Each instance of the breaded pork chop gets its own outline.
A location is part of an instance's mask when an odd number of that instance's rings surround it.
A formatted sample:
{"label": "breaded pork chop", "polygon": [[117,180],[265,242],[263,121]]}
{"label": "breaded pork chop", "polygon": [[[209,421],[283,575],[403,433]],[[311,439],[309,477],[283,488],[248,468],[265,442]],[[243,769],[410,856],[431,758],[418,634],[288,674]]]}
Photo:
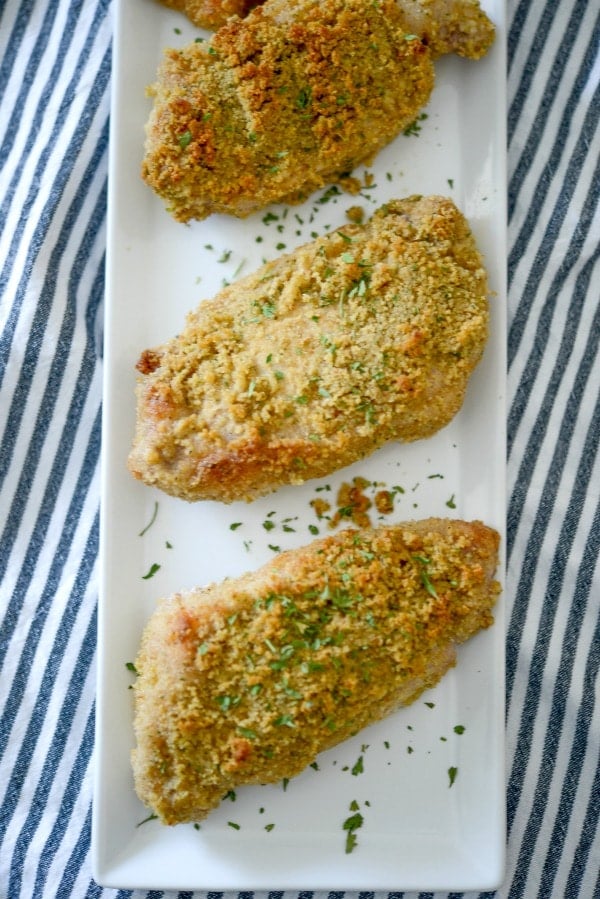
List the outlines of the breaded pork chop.
{"label": "breaded pork chop", "polygon": [[491,611],[501,587],[494,579],[499,541],[498,532],[477,522],[432,519],[360,531],[352,529],[281,554],[255,573],[175,595],[161,603],[145,629],[136,663],[134,776],[137,795],[166,824],[200,820],[216,807],[227,791],[240,785],[272,783],[299,774],[318,754],[415,699],[436,683],[456,661],[455,647],[493,622]]}
{"label": "breaded pork chop", "polygon": [[[477,46],[483,52],[490,42],[493,31],[490,21],[480,7],[479,0],[397,0],[407,26],[437,55],[448,52],[455,52],[477,58]],[[161,0],[164,4],[185,14],[196,26],[215,31],[234,15],[244,18],[254,6],[260,5],[265,0]],[[471,45],[466,53],[463,49],[467,44]],[[449,48],[440,50],[441,45]]]}
{"label": "breaded pork chop", "polygon": [[197,27],[211,30],[215,30],[222,26],[231,16],[245,17],[252,8],[262,0],[161,0],[164,4],[185,14]]}
{"label": "breaded pork chop", "polygon": [[[271,0],[242,19],[232,18],[207,42],[195,42],[179,50],[167,49],[156,83],[149,90],[155,101],[147,123],[142,177],[164,201],[173,218],[184,222],[218,212],[243,217],[276,201],[301,202],[313,191],[345,176],[360,163],[366,162],[412,122],[428,100],[434,83],[433,57],[451,49],[472,57],[483,54],[493,39],[494,29],[476,4],[465,4],[476,9],[486,28],[475,26],[476,17],[465,17],[465,33],[448,7],[448,28],[438,23],[433,14],[441,5],[409,0],[406,16],[394,0],[296,0]],[[421,41],[414,27],[424,29],[433,49]]]}
{"label": "breaded pork chop", "polygon": [[495,29],[493,24],[482,9],[478,0],[396,0],[406,27],[420,39],[428,47],[434,58],[451,53],[471,59],[479,59],[487,52],[494,40]]}
{"label": "breaded pork chop", "polygon": [[450,199],[434,196],[393,201],[381,208],[366,225],[348,225],[266,265],[221,291],[215,298],[201,303],[178,336],[159,348],[144,351],[139,361],[137,426],[128,464],[133,476],[185,500],[250,500],[288,484],[326,475],[364,457],[390,440],[409,441],[429,437],[449,422],[461,406],[469,377],[481,356],[488,334],[487,278],[466,219]]}

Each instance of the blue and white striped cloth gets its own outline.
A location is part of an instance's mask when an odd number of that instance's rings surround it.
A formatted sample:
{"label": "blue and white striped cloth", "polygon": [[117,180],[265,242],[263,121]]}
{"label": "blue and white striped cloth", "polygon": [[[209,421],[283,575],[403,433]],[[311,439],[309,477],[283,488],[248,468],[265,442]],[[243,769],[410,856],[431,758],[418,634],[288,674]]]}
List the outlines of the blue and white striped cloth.
{"label": "blue and white striped cloth", "polygon": [[[90,852],[94,721],[102,339],[111,37],[111,0],[1,0],[0,5],[0,523],[0,899],[219,897],[223,895],[105,890],[92,882]],[[509,407],[507,709],[508,864],[505,884],[494,895],[508,899],[600,897],[600,710],[598,700],[600,649],[600,267],[598,261],[600,242],[600,7],[597,0],[509,0]],[[294,893],[295,899],[341,899],[351,893]],[[409,899],[409,893],[390,893],[388,899]]]}

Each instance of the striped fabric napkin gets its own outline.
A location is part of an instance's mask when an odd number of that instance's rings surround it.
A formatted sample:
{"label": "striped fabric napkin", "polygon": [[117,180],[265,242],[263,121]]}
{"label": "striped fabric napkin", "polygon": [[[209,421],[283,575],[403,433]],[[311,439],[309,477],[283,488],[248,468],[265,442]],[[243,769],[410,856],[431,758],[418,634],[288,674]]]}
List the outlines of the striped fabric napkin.
{"label": "striped fabric napkin", "polygon": [[[104,889],[92,881],[90,851],[94,723],[102,351],[107,165],[112,22],[110,0],[3,0],[0,4],[0,586],[0,899],[221,897],[217,894]],[[508,578],[504,596],[508,607],[507,658],[507,746],[508,858],[505,884],[494,894],[505,899],[590,899],[600,895],[600,709],[597,701],[600,654],[600,361],[597,354],[600,337],[600,132],[600,9],[596,0],[510,0],[508,11],[509,261]],[[285,899],[349,899],[354,893],[285,893]],[[417,894],[394,892],[379,897],[413,899]]]}

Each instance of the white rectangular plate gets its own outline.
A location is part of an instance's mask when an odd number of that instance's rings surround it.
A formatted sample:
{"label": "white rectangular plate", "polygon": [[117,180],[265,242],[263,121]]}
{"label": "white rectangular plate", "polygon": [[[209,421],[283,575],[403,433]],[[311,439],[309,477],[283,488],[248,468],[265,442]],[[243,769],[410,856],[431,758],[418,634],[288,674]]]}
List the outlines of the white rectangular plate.
{"label": "white rectangular plate", "polygon": [[[134,794],[129,758],[133,742],[129,662],[135,658],[141,632],[159,597],[258,567],[277,551],[310,542],[315,527],[327,534],[328,521],[317,519],[311,500],[327,498],[334,510],[338,487],[358,475],[397,490],[394,511],[385,522],[437,515],[483,520],[505,534],[505,54],[504,9],[500,0],[488,0],[484,6],[497,25],[497,39],[489,55],[478,63],[449,57],[437,62],[437,86],[415,134],[398,137],[359,178],[373,174],[373,185],[358,196],[320,191],[301,207],[276,207],[243,221],[217,216],[186,226],[173,221],[139,175],[145,123],[151,104],[145,95],[165,46],[181,46],[199,34],[183,17],[148,0],[116,0],[106,308],[101,573],[98,644],[97,739],[92,853],[95,879],[102,885],[125,888],[224,889],[474,890],[494,888],[501,882],[504,862],[504,618],[500,600],[495,625],[460,649],[458,666],[418,702],[318,758],[318,770],[311,768],[289,783],[241,789],[201,824],[168,828],[151,819]],[[132,480],[125,465],[134,427],[134,365],[140,353],[178,332],[186,312],[240,274],[328,229],[345,223],[347,208],[359,205],[369,214],[388,198],[437,192],[451,196],[467,216],[486,261],[491,287],[491,334],[484,358],[472,377],[464,407],[452,423],[432,439],[405,446],[392,444],[364,461],[319,482],[284,489],[251,504],[182,503]],[[356,800],[365,819],[354,851],[346,854],[343,824]]]}

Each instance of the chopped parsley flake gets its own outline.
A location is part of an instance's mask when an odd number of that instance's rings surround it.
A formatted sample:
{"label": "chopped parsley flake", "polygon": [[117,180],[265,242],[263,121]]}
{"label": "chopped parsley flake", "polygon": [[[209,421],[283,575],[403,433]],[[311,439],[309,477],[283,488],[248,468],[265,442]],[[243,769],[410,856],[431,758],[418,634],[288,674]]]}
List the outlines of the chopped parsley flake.
{"label": "chopped parsley flake", "polygon": [[360,774],[364,773],[363,756],[361,755],[357,760],[351,770],[352,775],[356,776]]}
{"label": "chopped parsley flake", "polygon": [[345,850],[346,854],[352,853],[357,844],[356,831],[363,826],[364,819],[359,810],[359,806],[355,799],[350,803],[349,810],[355,812],[343,821],[343,829],[347,832],[346,837]]}
{"label": "chopped parsley flake", "polygon": [[420,122],[428,118],[427,113],[422,113],[409,125],[402,131],[405,136],[418,136],[421,130]]}
{"label": "chopped parsley flake", "polygon": [[158,511],[158,502],[155,502],[154,505],[152,516],[150,520],[146,526],[140,531],[138,536],[142,537],[149,529],[154,523],[156,519]]}
{"label": "chopped parsley flake", "polygon": [[160,570],[161,566],[157,563],[153,563],[145,576],[144,574],[141,578],[146,580],[151,578]]}
{"label": "chopped parsley flake", "polygon": [[431,560],[423,556],[413,555],[414,560],[420,563],[421,567],[420,573],[423,586],[432,597],[437,599],[438,595],[430,579],[426,569]]}
{"label": "chopped parsley flake", "polygon": [[458,772],[458,767],[453,766],[448,769],[449,787],[452,787],[456,779]]}
{"label": "chopped parsley flake", "polygon": [[296,102],[298,108],[302,109],[306,109],[310,105],[312,98],[312,90],[310,86],[301,89],[297,97]]}
{"label": "chopped parsley flake", "polygon": [[144,824],[152,820],[155,820],[159,817],[155,814],[150,814],[150,815],[141,821],[136,824],[136,827],[139,827]]}
{"label": "chopped parsley flake", "polygon": [[287,714],[284,714],[277,718],[274,723],[277,726],[283,726],[292,727],[292,728],[296,726],[291,716]]}

